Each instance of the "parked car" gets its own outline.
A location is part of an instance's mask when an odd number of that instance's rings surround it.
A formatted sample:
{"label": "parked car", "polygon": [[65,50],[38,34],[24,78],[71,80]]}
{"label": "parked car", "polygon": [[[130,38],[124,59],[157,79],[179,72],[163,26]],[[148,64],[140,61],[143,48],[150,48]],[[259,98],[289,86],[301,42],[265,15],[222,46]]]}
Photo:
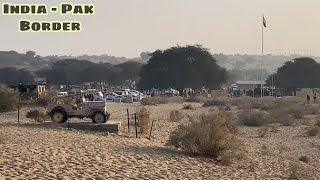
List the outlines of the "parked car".
{"label": "parked car", "polygon": [[178,90],[171,88],[165,90],[165,95],[170,96],[178,96],[180,94]]}
{"label": "parked car", "polygon": [[117,95],[118,97],[118,94],[112,92],[110,93],[106,93],[105,95],[105,99],[108,100],[114,100]]}
{"label": "parked car", "polygon": [[144,94],[136,90],[130,90],[129,93],[137,95],[141,94],[140,95],[140,96],[144,96],[142,95]]}
{"label": "parked car", "polygon": [[56,95],[59,97],[61,97],[68,96],[68,92],[60,92]]}

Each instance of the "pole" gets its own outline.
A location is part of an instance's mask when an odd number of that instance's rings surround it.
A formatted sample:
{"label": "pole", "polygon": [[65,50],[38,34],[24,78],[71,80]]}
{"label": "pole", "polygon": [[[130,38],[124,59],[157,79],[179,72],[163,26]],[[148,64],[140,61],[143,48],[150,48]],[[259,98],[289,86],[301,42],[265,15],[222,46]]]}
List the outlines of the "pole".
{"label": "pole", "polygon": [[138,138],[137,124],[137,117],[135,112],[135,128],[136,138]]}
{"label": "pole", "polygon": [[18,115],[18,124],[20,121],[20,100],[19,98],[18,105],[18,112],[17,117]]}
{"label": "pole", "polygon": [[273,92],[274,94],[273,90],[274,92],[274,72],[272,75],[272,94],[271,92],[273,98]]}
{"label": "pole", "polygon": [[129,109],[127,107],[127,114],[128,128],[128,132],[130,132],[130,128],[129,115]]}
{"label": "pole", "polygon": [[[264,23],[262,23],[262,45],[261,60],[261,66],[260,71],[261,69],[260,75],[261,83],[260,88],[261,86],[261,97],[263,97],[263,90],[262,75],[262,69],[263,63],[264,49]],[[264,19],[264,14],[263,17]]]}
{"label": "pole", "polygon": [[151,138],[153,127],[154,121],[153,119],[152,123],[149,136],[149,140],[151,140]]}

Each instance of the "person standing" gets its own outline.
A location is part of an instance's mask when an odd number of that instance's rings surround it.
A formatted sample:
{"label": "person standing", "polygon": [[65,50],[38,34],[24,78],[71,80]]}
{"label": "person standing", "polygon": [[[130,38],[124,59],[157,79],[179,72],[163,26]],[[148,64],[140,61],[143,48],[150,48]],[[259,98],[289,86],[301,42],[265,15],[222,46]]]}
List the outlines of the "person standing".
{"label": "person standing", "polygon": [[307,100],[308,104],[310,101],[310,97],[311,96],[307,95]]}
{"label": "person standing", "polygon": [[314,103],[316,103],[316,101],[317,95],[315,91],[313,94]]}

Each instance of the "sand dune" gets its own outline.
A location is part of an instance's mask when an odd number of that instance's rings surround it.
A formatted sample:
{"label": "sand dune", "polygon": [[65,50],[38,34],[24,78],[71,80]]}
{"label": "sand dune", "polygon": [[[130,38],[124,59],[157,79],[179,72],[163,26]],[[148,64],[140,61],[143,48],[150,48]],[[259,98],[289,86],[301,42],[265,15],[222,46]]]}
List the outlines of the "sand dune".
{"label": "sand dune", "polygon": [[[179,123],[167,121],[170,110],[177,109],[181,110],[182,104],[171,103],[164,105],[147,107],[152,114],[151,119],[155,120],[155,130],[151,141],[145,138],[130,138],[128,133],[120,136],[112,134],[108,136],[104,133],[90,133],[60,128],[41,128],[33,126],[26,126],[22,123],[32,123],[27,119],[21,118],[22,124],[15,123],[16,113],[5,113],[0,115],[0,131],[5,140],[0,146],[1,153],[0,158],[0,179],[8,178],[17,179],[84,179],[88,178],[95,179],[260,179],[288,179],[290,172],[289,168],[294,163],[298,165],[305,179],[320,179],[320,137],[307,137],[304,133],[308,126],[281,127],[277,133],[270,133],[264,138],[258,138],[254,128],[241,127],[239,136],[246,143],[246,158],[229,166],[223,166],[211,159],[200,157],[191,157],[171,148],[164,146],[169,134]],[[123,111],[117,111],[129,107],[133,112],[135,108],[142,108],[137,104],[110,104],[110,111],[121,117]],[[209,109],[200,108],[200,104],[192,104],[197,108],[193,110],[182,110],[186,114],[196,114]],[[299,156],[309,156],[310,163],[298,162]],[[122,131],[126,131],[125,125]],[[124,125],[127,120],[123,119]],[[268,148],[263,148],[264,144]]]}

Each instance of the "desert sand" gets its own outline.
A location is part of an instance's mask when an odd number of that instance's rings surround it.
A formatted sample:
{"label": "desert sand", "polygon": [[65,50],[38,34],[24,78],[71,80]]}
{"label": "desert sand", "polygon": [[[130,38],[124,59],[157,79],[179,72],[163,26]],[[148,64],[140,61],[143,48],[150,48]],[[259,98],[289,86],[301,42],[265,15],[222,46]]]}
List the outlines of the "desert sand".
{"label": "desert sand", "polygon": [[[210,108],[204,108],[198,103],[191,103],[194,108],[193,110],[182,110],[183,103],[171,103],[154,106],[145,106],[151,112],[151,120],[155,121],[151,140],[141,136],[136,139],[133,132],[127,133],[126,108],[132,113],[142,108],[138,103],[129,104],[115,103],[110,103],[108,108],[115,120],[123,121],[122,135],[88,132],[73,130],[68,130],[64,128],[51,128],[32,125],[33,121],[25,118],[25,113],[31,107],[23,107],[20,124],[16,122],[16,112],[4,113],[0,114],[0,133],[4,142],[0,143],[0,179],[123,179],[288,179],[292,172],[289,168],[296,167],[301,179],[320,179],[320,137],[308,137],[305,133],[310,126],[306,125],[290,126],[280,126],[276,132],[270,132],[264,138],[257,137],[256,128],[240,127],[239,138],[245,142],[246,149],[245,158],[227,166],[221,164],[210,158],[191,156],[183,153],[178,150],[165,146],[167,140],[171,131],[175,129],[178,124],[184,122],[173,122],[167,119],[171,110],[178,110],[186,114],[198,114],[202,112],[207,112]],[[307,156],[311,161],[307,163],[298,160],[299,156]]]}

